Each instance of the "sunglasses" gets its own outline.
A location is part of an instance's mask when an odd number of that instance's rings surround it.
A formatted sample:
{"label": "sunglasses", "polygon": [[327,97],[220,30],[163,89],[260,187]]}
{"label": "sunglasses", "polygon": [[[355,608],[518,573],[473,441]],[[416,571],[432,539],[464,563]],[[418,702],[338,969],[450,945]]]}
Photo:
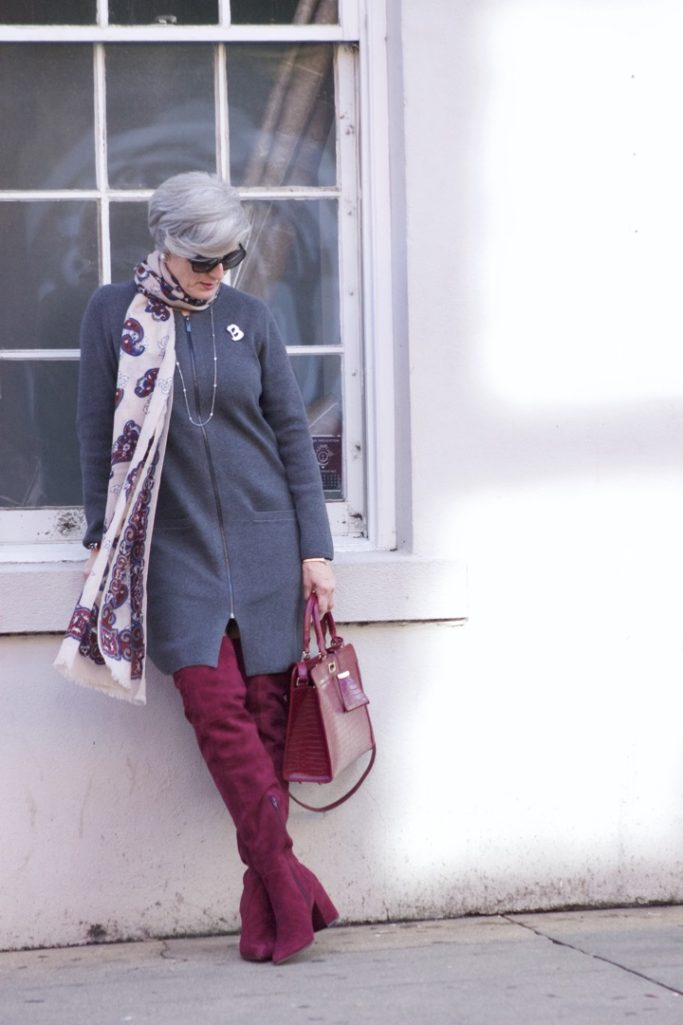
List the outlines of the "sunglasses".
{"label": "sunglasses", "polygon": [[212,259],[207,259],[197,258],[188,260],[193,272],[200,274],[210,272],[221,263],[223,270],[233,269],[243,261],[247,254],[245,249],[240,242],[238,249],[231,252],[220,258]]}

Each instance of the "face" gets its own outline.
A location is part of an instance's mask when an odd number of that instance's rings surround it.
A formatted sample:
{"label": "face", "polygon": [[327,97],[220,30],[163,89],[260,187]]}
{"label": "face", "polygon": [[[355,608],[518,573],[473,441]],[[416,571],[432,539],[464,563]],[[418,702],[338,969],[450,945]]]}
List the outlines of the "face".
{"label": "face", "polygon": [[188,260],[175,254],[167,254],[165,258],[166,266],[178,281],[185,293],[192,298],[206,302],[214,297],[223,278],[225,273],[220,263],[210,271],[199,273],[194,272]]}

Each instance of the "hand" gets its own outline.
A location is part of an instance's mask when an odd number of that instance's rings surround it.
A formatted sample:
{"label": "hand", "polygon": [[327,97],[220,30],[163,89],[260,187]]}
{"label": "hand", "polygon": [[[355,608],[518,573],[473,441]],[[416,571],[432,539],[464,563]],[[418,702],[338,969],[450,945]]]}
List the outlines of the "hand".
{"label": "hand", "polygon": [[93,568],[96,559],[99,554],[99,548],[95,548],[90,551],[86,562],[83,568],[83,575],[86,580],[88,578]]}
{"label": "hand", "polygon": [[303,593],[306,600],[312,592],[316,593],[321,616],[333,609],[335,585],[335,577],[331,566],[327,563],[317,562],[302,562]]}

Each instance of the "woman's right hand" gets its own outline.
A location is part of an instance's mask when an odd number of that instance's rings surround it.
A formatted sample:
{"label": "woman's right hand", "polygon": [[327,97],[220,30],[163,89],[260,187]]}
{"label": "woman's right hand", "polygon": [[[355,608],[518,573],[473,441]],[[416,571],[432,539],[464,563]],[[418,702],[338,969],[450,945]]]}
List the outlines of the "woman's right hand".
{"label": "woman's right hand", "polygon": [[88,578],[92,570],[96,559],[99,554],[99,547],[90,550],[88,558],[83,568],[83,575],[86,580]]}

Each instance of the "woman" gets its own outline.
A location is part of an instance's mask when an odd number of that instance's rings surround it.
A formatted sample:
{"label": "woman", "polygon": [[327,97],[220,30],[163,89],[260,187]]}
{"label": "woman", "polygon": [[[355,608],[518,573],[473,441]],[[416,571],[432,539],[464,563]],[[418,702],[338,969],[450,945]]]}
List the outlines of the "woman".
{"label": "woman", "polygon": [[281,963],[311,944],[314,932],[337,919],[337,911],[317,878],[295,858],[286,825],[289,798],[282,772],[288,669],[300,654],[303,601],[315,589],[322,613],[333,606],[332,546],[320,478],[301,396],[273,317],[262,302],[221,283],[226,270],[242,262],[249,227],[235,191],[216,176],[195,172],[168,178],[151,197],[148,218],[155,249],[136,269],[134,283],[102,286],[92,297],[82,321],[78,421],[87,530],[83,543],[92,550],[85,570],[86,582],[55,665],[67,676],[129,700],[143,702],[146,653],[164,673],[172,674],[209,771],[235,823],[239,853],[247,866],[242,897],[240,952],[245,959]]}

